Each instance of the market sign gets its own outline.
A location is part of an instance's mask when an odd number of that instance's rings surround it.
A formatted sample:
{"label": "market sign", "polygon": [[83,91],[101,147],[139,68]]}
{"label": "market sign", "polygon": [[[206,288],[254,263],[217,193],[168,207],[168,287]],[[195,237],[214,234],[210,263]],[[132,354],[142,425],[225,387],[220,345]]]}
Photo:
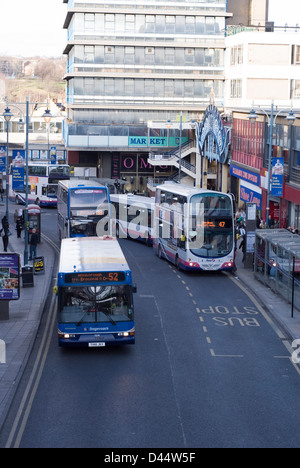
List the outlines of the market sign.
{"label": "market sign", "polygon": [[20,300],[20,258],[19,254],[11,253],[0,254],[0,301],[3,300],[7,301],[16,300]]}

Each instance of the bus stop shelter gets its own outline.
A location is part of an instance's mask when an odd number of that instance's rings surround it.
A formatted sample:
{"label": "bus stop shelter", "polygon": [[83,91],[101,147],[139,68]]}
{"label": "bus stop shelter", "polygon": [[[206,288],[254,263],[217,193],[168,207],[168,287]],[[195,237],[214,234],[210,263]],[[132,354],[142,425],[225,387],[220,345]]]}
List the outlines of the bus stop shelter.
{"label": "bus stop shelter", "polygon": [[269,287],[275,292],[284,298],[287,302],[292,304],[292,313],[296,307],[300,313],[300,236],[292,233],[284,229],[272,229],[267,230],[256,230],[254,261],[254,273],[255,277]]}

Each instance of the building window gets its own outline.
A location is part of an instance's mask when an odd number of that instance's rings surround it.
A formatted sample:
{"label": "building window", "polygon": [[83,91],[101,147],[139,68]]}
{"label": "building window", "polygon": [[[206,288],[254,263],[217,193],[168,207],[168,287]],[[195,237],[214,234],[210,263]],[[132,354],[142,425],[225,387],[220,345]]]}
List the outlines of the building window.
{"label": "building window", "polygon": [[241,46],[231,47],[231,65],[239,65],[243,63],[243,47]]}
{"label": "building window", "polygon": [[291,80],[291,90],[290,97],[291,99],[300,98],[300,80]]}
{"label": "building window", "polygon": [[292,64],[300,65],[300,45],[293,45],[292,48]]}
{"label": "building window", "polygon": [[230,88],[231,86],[230,93],[230,97],[233,98],[242,98],[242,81],[241,79],[238,79],[234,80],[230,80]]}

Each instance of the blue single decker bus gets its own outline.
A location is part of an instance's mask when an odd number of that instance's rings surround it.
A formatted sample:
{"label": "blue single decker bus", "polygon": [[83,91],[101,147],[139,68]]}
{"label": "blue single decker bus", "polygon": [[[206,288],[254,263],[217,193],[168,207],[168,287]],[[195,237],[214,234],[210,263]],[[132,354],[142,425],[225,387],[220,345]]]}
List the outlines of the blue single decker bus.
{"label": "blue single decker bus", "polygon": [[63,239],[61,246],[60,263],[59,267],[57,291],[58,297],[58,336],[59,346],[105,347],[111,345],[135,344],[135,327],[133,297],[136,287],[132,282],[132,275],[117,239],[107,236],[102,238],[83,238]]}

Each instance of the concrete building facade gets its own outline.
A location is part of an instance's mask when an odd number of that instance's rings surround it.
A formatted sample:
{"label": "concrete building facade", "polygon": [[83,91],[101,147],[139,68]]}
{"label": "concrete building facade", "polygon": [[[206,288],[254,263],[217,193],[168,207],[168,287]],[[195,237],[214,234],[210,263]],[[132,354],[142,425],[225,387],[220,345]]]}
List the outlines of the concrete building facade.
{"label": "concrete building facade", "polygon": [[[64,52],[68,58],[67,73],[65,77],[67,88],[67,120],[64,134],[69,156],[69,163],[78,166],[91,166],[96,168],[98,177],[126,178],[128,189],[143,192],[146,188],[146,177],[154,176],[154,169],[148,162],[148,153],[154,150],[165,150],[178,146],[179,127],[171,129],[149,126],[148,122],[178,121],[178,117],[182,112],[185,120],[200,120],[210,101],[210,94],[213,89],[216,105],[222,108],[224,92],[225,20],[232,15],[227,12],[225,0],[204,1],[150,0],[146,3],[141,0],[75,1],[63,0],[69,6],[64,27],[68,30],[68,42]],[[159,173],[164,176],[173,174],[173,168],[162,166]],[[186,128],[183,132],[183,142],[192,137]]]}

